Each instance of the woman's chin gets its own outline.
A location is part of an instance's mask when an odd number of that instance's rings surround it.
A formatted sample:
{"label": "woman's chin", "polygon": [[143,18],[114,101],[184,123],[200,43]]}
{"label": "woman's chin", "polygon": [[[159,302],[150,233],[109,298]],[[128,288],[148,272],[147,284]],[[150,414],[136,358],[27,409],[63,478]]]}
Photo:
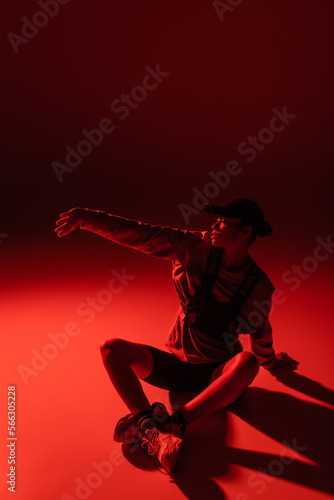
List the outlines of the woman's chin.
{"label": "woman's chin", "polygon": [[217,248],[224,248],[224,243],[214,238],[211,239],[212,246],[216,247]]}

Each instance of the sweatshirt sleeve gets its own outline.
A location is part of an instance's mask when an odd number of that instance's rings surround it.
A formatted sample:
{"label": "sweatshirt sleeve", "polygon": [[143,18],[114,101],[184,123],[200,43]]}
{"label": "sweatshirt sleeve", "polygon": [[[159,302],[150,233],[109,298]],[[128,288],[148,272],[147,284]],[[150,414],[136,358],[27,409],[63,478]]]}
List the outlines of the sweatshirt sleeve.
{"label": "sweatshirt sleeve", "polygon": [[264,319],[262,325],[256,328],[255,332],[250,334],[250,342],[252,351],[257,358],[261,366],[268,369],[275,363],[275,352],[273,348],[273,344],[272,329],[269,319]]}
{"label": "sweatshirt sleeve", "polygon": [[249,333],[251,350],[258,360],[260,365],[266,369],[270,368],[274,364],[276,359],[273,344],[272,328],[269,319],[270,313],[272,306],[272,296],[275,290],[274,286],[271,282],[266,274],[262,272],[261,277],[258,283],[255,287],[248,301],[246,302],[243,316],[244,320],[245,332]]}
{"label": "sweatshirt sleeve", "polygon": [[87,216],[85,222],[80,223],[80,229],[88,230],[121,245],[135,249],[144,253],[150,255],[165,259],[178,260],[182,260],[190,246],[195,248],[197,242],[201,240],[202,233],[177,229],[167,226],[154,225],[114,215],[108,214],[106,212],[87,209]]}

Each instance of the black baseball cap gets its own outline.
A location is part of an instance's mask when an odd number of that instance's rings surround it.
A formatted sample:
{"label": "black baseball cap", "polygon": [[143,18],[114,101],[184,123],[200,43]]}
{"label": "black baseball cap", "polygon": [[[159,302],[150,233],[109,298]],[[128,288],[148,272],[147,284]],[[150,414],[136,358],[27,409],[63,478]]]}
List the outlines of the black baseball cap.
{"label": "black baseball cap", "polygon": [[264,214],[262,210],[257,203],[248,198],[238,197],[229,200],[220,206],[211,204],[204,204],[203,208],[207,212],[213,214],[234,218],[238,218],[242,219],[243,223],[250,226],[256,230],[258,230],[263,226],[264,222]]}

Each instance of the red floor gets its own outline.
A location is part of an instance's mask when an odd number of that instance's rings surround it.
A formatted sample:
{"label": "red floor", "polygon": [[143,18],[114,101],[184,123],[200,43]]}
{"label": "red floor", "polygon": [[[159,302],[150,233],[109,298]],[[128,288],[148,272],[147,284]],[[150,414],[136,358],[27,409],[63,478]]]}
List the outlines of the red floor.
{"label": "red floor", "polygon": [[[16,499],[68,500],[73,498],[98,500],[117,499],[224,499],[228,500],[269,499],[323,499],[333,494],[332,466],[333,432],[333,339],[331,321],[331,299],[330,258],[294,292],[285,287],[287,302],[277,307],[272,316],[277,351],[285,350],[300,363],[296,371],[282,370],[275,377],[262,369],[243,398],[229,408],[195,422],[188,428],[176,473],[172,478],[156,470],[156,462],[144,453],[128,452],[125,459],[119,444],[111,439],[116,421],[128,411],[111,386],[100,359],[99,344],[107,338],[121,337],[162,347],[178,301],[169,282],[169,264],[141,255],[138,260],[128,261],[126,271],[136,277],[110,298],[99,291],[109,283],[111,269],[122,270],[122,260],[97,267],[91,266],[88,275],[80,259],[73,264],[73,272],[66,273],[60,260],[51,266],[53,271],[48,272],[47,257],[39,264],[32,256],[26,261],[36,266],[17,274],[2,305],[2,375],[2,402],[6,400],[7,385],[15,385],[17,398]],[[170,408],[171,401],[181,403],[192,394],[172,394],[145,384],[151,402],[162,401]],[[1,471],[8,473],[6,441],[6,407],[1,403]],[[99,311],[87,313],[87,297],[97,297],[106,301]],[[12,498],[1,481],[1,499]],[[274,282],[278,288],[281,271],[273,270]],[[32,366],[33,357],[42,352],[50,359],[39,357]],[[51,336],[65,330],[72,335]],[[64,344],[55,347],[55,338]]]}

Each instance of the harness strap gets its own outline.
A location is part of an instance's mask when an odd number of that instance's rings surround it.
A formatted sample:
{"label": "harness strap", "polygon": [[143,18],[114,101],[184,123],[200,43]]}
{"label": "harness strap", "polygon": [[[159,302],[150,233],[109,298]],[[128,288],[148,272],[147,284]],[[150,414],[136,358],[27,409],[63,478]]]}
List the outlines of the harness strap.
{"label": "harness strap", "polygon": [[219,248],[214,248],[210,253],[207,263],[204,276],[201,285],[196,290],[194,296],[195,300],[198,298],[203,298],[208,295],[213,286],[214,283],[217,277],[223,253],[223,249]]}
{"label": "harness strap", "polygon": [[[249,297],[252,291],[260,277],[262,271],[258,265],[254,261],[254,263],[241,285],[232,299],[230,303],[225,304],[221,304],[216,300],[217,305],[220,305],[224,312],[228,314],[230,321],[232,321],[236,319],[243,305]],[[217,277],[222,258],[223,252],[223,248],[215,248],[210,252],[204,276],[201,285],[197,288],[193,297],[194,303],[198,305],[210,296],[210,292]]]}
{"label": "harness strap", "polygon": [[237,317],[243,305],[249,297],[251,293],[259,279],[262,271],[255,262],[240,287],[230,303],[230,319],[233,320]]}

